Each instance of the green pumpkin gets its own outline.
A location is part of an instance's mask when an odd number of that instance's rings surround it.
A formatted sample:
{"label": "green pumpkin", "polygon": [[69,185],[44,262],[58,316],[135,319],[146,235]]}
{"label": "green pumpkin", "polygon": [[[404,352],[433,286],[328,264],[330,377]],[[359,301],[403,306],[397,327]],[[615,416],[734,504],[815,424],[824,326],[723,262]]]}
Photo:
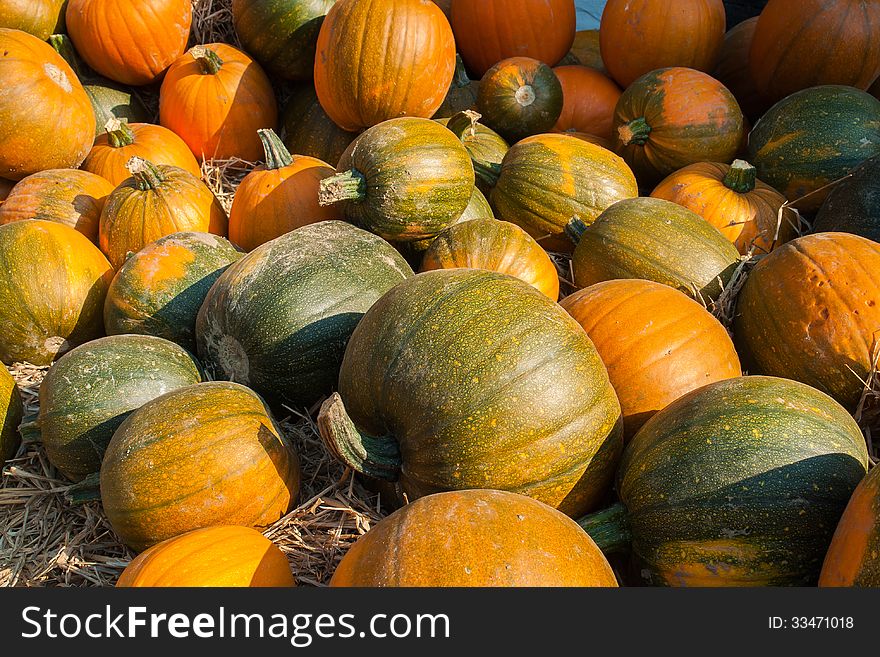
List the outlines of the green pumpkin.
{"label": "green pumpkin", "polygon": [[0,366],[0,468],[2,468],[6,461],[15,456],[20,442],[18,429],[22,419],[23,409],[21,397],[15,381],[9,372],[5,367]]}
{"label": "green pumpkin", "polygon": [[432,118],[437,119],[447,119],[460,112],[473,109],[476,105],[480,84],[480,80],[471,80],[468,76],[465,66],[460,55],[457,54],[455,71],[450,88],[441,106]]}
{"label": "green pumpkin", "polygon": [[852,175],[840,182],[834,187],[821,207],[813,223],[814,232],[847,232],[880,242],[880,154],[865,162],[853,171]]}
{"label": "green pumpkin", "polygon": [[[455,221],[453,225],[477,219],[494,219],[492,211],[488,201],[478,188],[473,187],[471,199],[467,207],[460,217]],[[436,237],[409,243],[405,246],[409,248],[400,249],[404,255],[411,255],[415,257],[425,251]]]}
{"label": "green pumpkin", "polygon": [[[510,148],[506,140],[497,133],[483,124],[478,122],[481,117],[477,112],[466,110],[453,115],[450,119],[438,119],[437,121],[446,127],[458,137],[467,150],[473,161],[482,163],[488,166],[499,166]],[[493,185],[478,176],[476,180],[476,185],[484,195],[488,196]]]}
{"label": "green pumpkin", "polygon": [[282,115],[283,140],[288,151],[293,154],[314,157],[330,164],[335,167],[343,153],[357,136],[357,133],[345,131],[334,123],[325,112],[319,102],[313,84],[296,85]]}

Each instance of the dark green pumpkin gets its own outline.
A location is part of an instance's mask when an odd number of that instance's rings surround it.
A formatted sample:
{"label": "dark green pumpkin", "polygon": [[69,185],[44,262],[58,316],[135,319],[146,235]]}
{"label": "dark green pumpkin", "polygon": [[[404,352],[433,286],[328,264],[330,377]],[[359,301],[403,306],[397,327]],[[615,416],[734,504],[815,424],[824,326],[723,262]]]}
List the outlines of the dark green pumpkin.
{"label": "dark green pumpkin", "polygon": [[189,353],[174,343],[153,336],[121,335],[101,338],[80,346],[67,353],[52,366],[40,386],[40,412],[37,420],[22,427],[23,435],[40,436],[50,462],[70,480],[79,481],[99,471],[104,452],[115,431],[129,414],[147,402],[175,389],[199,383],[202,379],[200,368]]}
{"label": "dark green pumpkin", "polygon": [[864,438],[853,418],[831,398],[803,384],[784,379],[753,376],[727,380],[705,386],[678,399],[648,421],[627,446],[617,478],[621,505],[579,522],[606,552],[631,546],[635,569],[646,583],[673,586],[815,585],[830,539],[853,490],[865,474],[869,463]]}
{"label": "dark green pumpkin", "polygon": [[575,284],[579,289],[604,281],[618,279],[645,279],[668,285],[698,299],[708,300],[717,298],[740,262],[739,251],[720,231],[693,212],[677,204],[659,199],[642,197],[620,201],[609,208],[588,227],[575,220],[569,228],[572,238],[577,240],[572,262]]}
{"label": "dark green pumpkin", "polygon": [[323,404],[317,424],[330,451],[354,470],[375,478],[397,481],[410,500],[439,491],[479,488],[501,489],[529,495],[574,516],[594,507],[607,491],[622,445],[620,407],[597,351],[578,324],[545,295],[521,280],[493,272],[465,268],[424,272],[391,289],[365,314],[348,344],[339,377],[339,393]]}
{"label": "dark green pumpkin", "polygon": [[[471,199],[467,207],[460,217],[455,221],[453,225],[476,219],[494,219],[491,207],[488,201],[480,190],[474,186],[472,193]],[[422,254],[436,237],[398,245],[398,248],[411,264],[415,262],[417,266]]]}
{"label": "dark green pumpkin", "polygon": [[330,164],[335,167],[343,153],[357,136],[357,133],[345,131],[334,123],[320,105],[313,84],[302,84],[295,87],[285,108],[282,119],[284,143],[291,154],[314,157]]}
{"label": "dark green pumpkin", "polygon": [[880,243],[880,154],[863,163],[853,171],[852,175],[839,183],[834,187],[821,207],[813,223],[814,232],[849,232]]}
{"label": "dark green pumpkin", "polygon": [[[448,119],[438,119],[438,122],[445,126],[459,138],[473,160],[491,166],[500,166],[510,147],[506,140],[490,128],[478,122],[481,117],[478,113],[471,110],[465,110],[454,115]],[[492,185],[478,176],[475,184],[486,197],[490,194]]]}
{"label": "dark green pumpkin", "polygon": [[436,119],[449,118],[462,111],[473,110],[476,106],[480,84],[479,80],[470,80],[460,55],[456,55],[456,68],[450,88],[441,106],[432,118]]}
{"label": "dark green pumpkin", "polygon": [[23,411],[21,396],[15,381],[9,372],[4,366],[0,365],[0,467],[1,469],[7,460],[15,456],[20,440],[18,429],[22,419]]}
{"label": "dark green pumpkin", "polygon": [[215,379],[224,379],[248,385],[277,406],[283,403],[293,407],[309,406],[334,388],[346,343],[364,312],[386,291],[413,274],[411,268],[391,246],[375,236],[344,222],[326,221],[299,228],[259,247],[228,268],[214,283],[199,313],[196,326],[198,352],[205,366]]}

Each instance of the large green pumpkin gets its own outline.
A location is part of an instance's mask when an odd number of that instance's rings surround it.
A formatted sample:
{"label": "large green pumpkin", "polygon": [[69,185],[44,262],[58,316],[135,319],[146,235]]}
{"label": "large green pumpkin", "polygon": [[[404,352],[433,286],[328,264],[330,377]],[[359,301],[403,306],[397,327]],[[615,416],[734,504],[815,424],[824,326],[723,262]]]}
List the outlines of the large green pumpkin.
{"label": "large green pumpkin", "polygon": [[368,311],[352,335],[340,370],[339,393],[324,403],[317,424],[330,451],[351,468],[375,478],[398,482],[410,500],[436,492],[477,488],[501,489],[528,495],[574,516],[589,510],[606,494],[622,445],[621,409],[601,359],[583,329],[561,308],[529,284],[509,276],[481,270],[455,269],[424,272],[393,288]]}
{"label": "large green pumpkin", "polygon": [[820,209],[813,223],[814,232],[848,232],[864,237],[880,243],[880,154],[865,162],[853,171],[852,175],[837,184],[830,193]]}
{"label": "large green pumpkin", "polygon": [[831,398],[808,386],[785,379],[754,376],[727,380],[705,386],[675,401],[647,422],[626,448],[618,475],[619,506],[581,520],[581,524],[606,552],[631,544],[635,569],[647,583],[674,586],[812,585],[816,582],[835,527],[853,491],[867,471],[868,457],[863,435],[850,415]]}
{"label": "large green pumpkin", "polygon": [[7,369],[0,364],[0,468],[2,468],[6,461],[14,456],[20,443],[18,429],[22,419],[23,411],[22,400],[15,381]]}
{"label": "large green pumpkin", "polygon": [[345,131],[334,123],[326,113],[318,100],[313,84],[305,83],[293,87],[281,119],[283,128],[282,132],[284,144],[291,154],[314,157],[335,167],[343,153],[357,136],[357,133]]}
{"label": "large green pumpkin", "polygon": [[377,237],[344,222],[328,221],[301,227],[257,248],[227,269],[212,286],[199,313],[196,326],[198,351],[206,368],[216,379],[227,379],[250,386],[274,404],[308,406],[333,389],[348,338],[361,317],[380,296],[413,273],[411,269],[393,247]]}

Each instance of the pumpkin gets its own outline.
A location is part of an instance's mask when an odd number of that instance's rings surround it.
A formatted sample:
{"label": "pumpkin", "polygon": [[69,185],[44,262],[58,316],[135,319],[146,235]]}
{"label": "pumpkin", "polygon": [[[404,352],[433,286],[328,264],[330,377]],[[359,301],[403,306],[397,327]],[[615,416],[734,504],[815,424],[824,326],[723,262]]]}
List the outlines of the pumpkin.
{"label": "pumpkin", "polygon": [[574,39],[576,23],[575,5],[571,0],[483,0],[476,2],[469,0],[452,0],[451,22],[458,48],[466,65],[477,77],[481,77],[497,62],[512,57],[529,57],[543,62],[549,66],[555,66],[570,50]]}
{"label": "pumpkin", "polygon": [[566,297],[560,304],[584,328],[600,355],[621,403],[626,440],[630,440],[648,419],[681,396],[704,385],[742,375],[740,363],[732,341],[725,328],[699,303],[666,285],[645,280],[623,279],[598,283]]}
{"label": "pumpkin", "polygon": [[641,77],[624,91],[615,109],[613,129],[616,150],[630,166],[641,183],[652,185],[671,173],[690,164],[702,161],[731,162],[738,153],[744,138],[744,118],[735,98],[722,84],[707,74],[687,68],[668,68],[653,71]]}
{"label": "pumpkin", "polygon": [[317,95],[328,116],[344,130],[353,131],[371,127],[390,119],[406,116],[429,118],[434,115],[443,102],[453,77],[455,66],[455,42],[448,20],[435,3],[419,0],[337,0],[326,16],[318,37],[314,74]]}
{"label": "pumpkin", "polygon": [[845,232],[859,235],[880,243],[880,154],[866,161],[854,170],[851,175],[836,185],[831,191],[817,214],[813,224],[815,232]]}
{"label": "pumpkin", "polygon": [[597,352],[578,324],[544,294],[522,280],[496,272],[468,269],[426,271],[394,287],[368,310],[349,340],[339,377],[339,392],[323,403],[318,419],[320,433],[331,454],[356,471],[377,479],[396,481],[410,500],[441,491],[480,488],[500,489],[525,494],[574,516],[591,509],[607,491],[622,444],[620,407]]}
{"label": "pumpkin", "polygon": [[435,113],[433,118],[449,118],[462,111],[475,109],[477,102],[480,85],[480,80],[470,80],[460,55],[456,55],[456,67],[452,82],[444,100],[440,107]]}
{"label": "pumpkin", "polygon": [[751,371],[794,379],[822,390],[850,409],[856,408],[874,361],[875,333],[880,325],[880,289],[875,274],[880,266],[880,245],[864,238],[846,233],[819,233],[794,240],[776,250],[758,263],[751,273],[739,295],[734,332],[741,355]]}
{"label": "pumpkin", "polygon": [[657,2],[653,0],[608,0],[603,11],[600,26],[600,43],[602,59],[612,78],[625,88],[647,73],[661,68],[682,67],[708,72],[713,70],[719,58],[726,27],[725,7],[722,0],[677,0],[673,2]]}
{"label": "pumpkin", "polygon": [[5,0],[0,7],[0,27],[21,30],[31,34],[43,41],[53,34],[64,30],[64,5],[67,0]]}
{"label": "pumpkin", "polygon": [[208,382],[176,389],[146,403],[128,417],[116,431],[106,450],[100,471],[100,488],[103,508],[113,529],[126,545],[139,552],[165,540],[195,529],[217,525],[238,525],[264,528],[288,513],[296,500],[301,482],[298,457],[259,396],[244,386],[227,382]]}
{"label": "pumpkin", "polygon": [[0,77],[3,81],[3,91],[0,100],[0,177],[16,181],[43,170],[58,168],[75,168],[82,162],[91,146],[95,132],[95,120],[88,97],[68,64],[47,44],[32,35],[16,30],[0,28]]}
{"label": "pumpkin", "polygon": [[277,102],[269,79],[260,67],[245,53],[227,44],[214,43],[203,46],[195,46],[172,63],[161,86],[159,107],[160,123],[180,136],[198,159],[239,159],[254,162],[262,156],[262,146],[256,130],[275,127],[277,122]]}
{"label": "pumpkin", "polygon": [[58,222],[76,229],[93,242],[97,242],[99,220],[105,200],[114,189],[114,185],[98,175],[73,169],[53,169],[30,175],[18,183],[0,208],[0,225],[22,220],[37,219]]}
{"label": "pumpkin", "polygon": [[721,49],[720,58],[712,76],[728,88],[737,100],[745,115],[753,121],[757,120],[769,106],[764,98],[757,90],[749,65],[749,53],[757,24],[758,15],[738,24],[726,33]]}
{"label": "pumpkin", "polygon": [[336,174],[335,170],[323,161],[308,156],[291,156],[281,141],[272,130],[260,130],[259,134],[265,150],[265,166],[258,167],[247,175],[238,186],[229,215],[229,236],[231,241],[246,251],[250,251],[264,243],[301,226],[326,220],[341,219],[341,211],[335,206],[321,206],[318,202],[320,181]]}
{"label": "pumpkin", "polygon": [[224,270],[244,255],[225,239],[208,233],[182,232],[162,237],[128,257],[113,279],[108,291],[104,306],[104,325],[108,335],[131,334],[153,335],[175,342],[191,352],[196,353],[195,328],[197,314],[210,288]]}
{"label": "pumpkin", "polygon": [[781,207],[786,203],[786,198],[768,185],[756,179],[756,168],[743,160],[737,160],[731,165],[707,162],[693,164],[673,173],[661,182],[650,196],[674,202],[698,214],[720,231],[744,255],[752,252],[768,253],[781,244],[797,236],[797,219],[792,211]]}
{"label": "pumpkin", "polygon": [[202,379],[199,367],[190,354],[175,344],[157,337],[138,335],[119,335],[95,340],[69,351],[52,366],[40,386],[40,409],[37,421],[22,426],[22,435],[40,438],[50,462],[68,479],[79,481],[99,471],[104,452],[115,431],[129,414],[147,402],[174,389],[199,383]]}
{"label": "pumpkin", "polygon": [[553,69],[537,60],[525,57],[514,57],[500,61],[485,73],[480,84],[477,105],[485,123],[512,143],[531,135],[549,132],[559,119],[563,105],[563,88]]}
{"label": "pumpkin", "polygon": [[[493,213],[488,201],[478,188],[473,187],[471,199],[465,210],[455,222],[453,226],[469,221],[479,219],[494,220]],[[409,262],[415,262],[417,267],[421,260],[424,252],[436,237],[396,245],[396,247]]]}
{"label": "pumpkin", "polygon": [[521,495],[495,490],[465,490],[429,495],[403,507],[378,523],[365,535],[358,539],[339,564],[330,582],[330,587],[552,587],[556,586],[617,587],[616,579],[610,566],[595,544],[570,518],[546,505]]}
{"label": "pumpkin", "polygon": [[337,126],[329,117],[319,103],[313,85],[298,85],[293,91],[283,114],[282,120],[284,144],[290,153],[317,158],[334,166],[350,144],[357,137],[357,133],[345,131]]}
{"label": "pumpkin", "polygon": [[567,224],[575,214],[588,224],[609,206],[623,199],[638,196],[638,187],[632,172],[620,157],[597,145],[564,134],[545,134],[524,139],[510,148],[500,165],[486,166],[475,160],[478,176],[492,186],[490,201],[496,217],[519,225],[548,249],[571,250],[571,244],[563,234]]}
{"label": "pumpkin", "polygon": [[77,50],[88,65],[103,76],[124,84],[144,85],[157,81],[175,59],[183,53],[189,37],[192,15],[192,0],[151,0],[147,2],[132,2],[128,0],[68,0],[66,14],[67,30]]}
{"label": "pumpkin", "polygon": [[592,134],[605,139],[611,139],[615,107],[622,93],[615,83],[597,70],[583,66],[562,66],[553,69],[562,87],[564,98],[563,108],[559,118],[553,127],[554,131]]}
{"label": "pumpkin", "polygon": [[432,241],[424,256],[421,267],[422,271],[441,269],[466,268],[483,269],[513,276],[530,284],[555,302],[559,297],[559,278],[555,265],[539,244],[522,229],[514,224],[489,218],[471,220],[456,224],[445,231]]}
{"label": "pumpkin", "polygon": [[386,291],[412,274],[412,270],[392,247],[375,236],[344,222],[328,221],[301,227],[261,246],[228,268],[212,286],[199,312],[196,327],[198,353],[211,376],[249,385],[276,406],[310,406],[334,387],[346,342],[364,312]]}
{"label": "pumpkin", "polygon": [[[465,110],[454,115],[448,119],[439,119],[438,122],[445,126],[457,136],[465,147],[472,160],[481,162],[490,165],[500,165],[510,147],[506,140],[493,130],[478,122],[481,117],[479,113],[469,110]],[[488,196],[492,186],[477,176],[476,185],[483,194]]]}
{"label": "pumpkin", "polygon": [[18,428],[22,420],[23,410],[22,399],[15,381],[5,367],[0,367],[0,469],[4,466],[7,461],[15,456],[20,443]]}
{"label": "pumpkin", "polygon": [[740,261],[739,251],[718,230],[693,212],[677,204],[660,199],[640,197],[621,201],[610,207],[588,226],[576,219],[568,226],[569,234],[576,242],[572,263],[575,284],[580,289],[604,281],[619,279],[646,279],[667,285],[699,300],[716,300],[729,281]]}
{"label": "pumpkin", "polygon": [[759,177],[794,201],[806,196],[797,206],[801,211],[816,211],[827,195],[827,190],[817,191],[848,174],[865,160],[880,154],[880,100],[851,87],[830,85],[811,88],[793,94],[778,102],[757,122],[749,136],[748,157],[756,167]]}
{"label": "pumpkin", "polygon": [[581,519],[580,524],[607,553],[629,544],[636,571],[646,583],[673,586],[770,586],[815,584],[834,529],[854,488],[867,471],[868,459],[863,435],[850,415],[829,397],[805,385],[785,379],[753,376],[720,381],[693,391],[664,408],[643,426],[626,448],[617,477],[621,504],[597,517]]}
{"label": "pumpkin", "polygon": [[118,186],[131,176],[126,166],[132,157],[139,157],[159,165],[175,166],[187,171],[197,178],[201,177],[201,168],[186,143],[170,130],[161,126],[147,123],[128,124],[114,118],[107,122],[105,132],[96,138],[95,143],[82,165],[83,169],[103,177]]}
{"label": "pumpkin", "polygon": [[101,336],[103,332],[101,311],[112,276],[112,268],[98,248],[79,232],[63,224],[40,220],[28,220],[0,226],[0,268],[5,273],[0,279],[0,360],[6,364],[22,361],[40,366],[49,364],[56,358],[72,348]]}
{"label": "pumpkin", "polygon": [[100,219],[99,239],[100,247],[116,270],[122,265],[129,252],[133,253],[163,236],[182,231],[200,231],[224,236],[227,231],[227,219],[224,211],[210,190],[197,178],[181,168],[164,165],[156,166],[142,158],[134,157],[127,164],[132,176],[116,188],[106,200]]}
{"label": "pumpkin", "polygon": [[880,550],[880,468],[875,467],[857,486],[840,520],[825,558],[819,580],[819,587],[880,587],[880,560],[877,555]]}
{"label": "pumpkin", "polygon": [[607,70],[602,59],[600,47],[600,31],[596,29],[577,31],[571,49],[571,53],[580,65],[594,69],[600,72],[604,75],[607,75]]}
{"label": "pumpkin", "polygon": [[244,49],[249,53],[274,77],[284,80],[307,80],[312,78],[318,34],[325,16],[336,0],[233,0],[231,6],[235,29]]}
{"label": "pumpkin", "polygon": [[821,85],[849,85],[865,91],[880,74],[880,41],[876,38],[880,30],[880,5],[862,0],[806,0],[800,3],[795,11],[788,0],[770,0],[760,14],[750,51],[750,69],[758,91],[773,101],[779,100],[797,91]]}
{"label": "pumpkin", "polygon": [[457,220],[469,203],[474,185],[474,173],[467,150],[449,130],[431,120],[418,118],[402,118],[386,121],[365,131],[353,142],[342,156],[337,166],[338,174],[321,180],[319,199],[321,206],[341,203],[346,218],[390,241],[414,241],[434,236]]}

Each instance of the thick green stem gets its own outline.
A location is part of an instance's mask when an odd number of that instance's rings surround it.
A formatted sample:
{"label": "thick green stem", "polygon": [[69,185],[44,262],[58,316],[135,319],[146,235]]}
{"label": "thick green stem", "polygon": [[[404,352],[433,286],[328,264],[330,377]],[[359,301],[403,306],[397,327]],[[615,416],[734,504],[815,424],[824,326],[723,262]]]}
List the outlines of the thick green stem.
{"label": "thick green stem", "polygon": [[460,139],[463,140],[467,137],[474,136],[479,119],[483,117],[477,112],[472,110],[465,110],[452,115],[445,126]]}
{"label": "thick green stem", "polygon": [[78,79],[83,80],[84,74],[83,65],[68,36],[61,34],[56,34],[49,37],[48,42],[53,48],[68,64],[74,72]]}
{"label": "thick green stem", "polygon": [[581,218],[576,215],[565,225],[564,231],[566,235],[575,245],[579,244],[583,234],[587,230],[588,226]]}
{"label": "thick green stem", "polygon": [[352,169],[321,180],[319,191],[319,205],[324,206],[331,205],[343,201],[361,202],[366,198],[367,184],[364,175],[356,169]]}
{"label": "thick green stem", "polygon": [[126,122],[114,117],[109,120],[104,127],[107,134],[109,144],[114,148],[120,148],[128,146],[134,143],[134,134]]}
{"label": "thick green stem", "polygon": [[204,46],[194,46],[189,52],[197,62],[203,75],[216,75],[221,69],[224,62],[213,50]]}
{"label": "thick green stem", "polygon": [[728,188],[735,192],[745,194],[754,190],[756,185],[756,168],[749,163],[743,160],[737,159],[732,164],[728,172],[723,180],[723,184]]}
{"label": "thick green stem", "polygon": [[645,119],[642,117],[620,126],[618,129],[618,134],[621,142],[624,146],[632,144],[639,145],[644,145],[648,139],[652,129]]}
{"label": "thick green stem", "polygon": [[398,442],[392,436],[374,437],[363,434],[356,427],[347,413],[343,402],[338,393],[334,394],[322,404],[317,421],[319,432],[328,451],[339,461],[354,471],[375,479],[387,481],[398,481],[402,462]]}
{"label": "thick green stem", "polygon": [[273,129],[259,129],[258,134],[262,143],[265,155],[266,168],[270,170],[275,170],[283,168],[293,163],[293,157]]}
{"label": "thick green stem", "polygon": [[101,499],[100,488],[100,477],[99,473],[93,473],[88,475],[81,481],[68,487],[64,493],[66,499],[72,504],[82,504],[94,501],[98,501]]}
{"label": "thick green stem", "polygon": [[134,156],[127,162],[126,167],[135,179],[141,191],[146,191],[152,189],[157,189],[164,181],[164,177],[156,166],[152,163],[142,158]]}
{"label": "thick green stem", "polygon": [[502,165],[497,163],[487,163],[473,158],[472,161],[475,173],[478,178],[491,187],[495,186],[499,180],[502,168]]}
{"label": "thick green stem", "polygon": [[632,539],[626,507],[621,503],[617,503],[607,509],[583,517],[577,522],[581,527],[593,540],[602,551],[606,553],[622,552],[628,550]]}

